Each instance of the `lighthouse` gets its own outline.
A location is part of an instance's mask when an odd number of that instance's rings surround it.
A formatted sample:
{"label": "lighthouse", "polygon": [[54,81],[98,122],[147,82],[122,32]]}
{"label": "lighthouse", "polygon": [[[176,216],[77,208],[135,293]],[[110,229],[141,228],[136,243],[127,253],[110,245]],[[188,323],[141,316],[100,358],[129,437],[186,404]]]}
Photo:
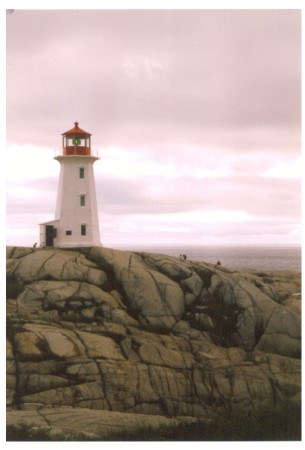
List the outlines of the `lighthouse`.
{"label": "lighthouse", "polygon": [[91,154],[91,134],[79,128],[78,122],[75,122],[73,128],[67,131],[62,134],[62,148],[60,154],[54,158],[60,163],[60,172],[55,215],[55,220],[40,224],[40,245],[43,247],[54,247],[67,248],[101,246],[100,237],[93,165],[99,158]]}

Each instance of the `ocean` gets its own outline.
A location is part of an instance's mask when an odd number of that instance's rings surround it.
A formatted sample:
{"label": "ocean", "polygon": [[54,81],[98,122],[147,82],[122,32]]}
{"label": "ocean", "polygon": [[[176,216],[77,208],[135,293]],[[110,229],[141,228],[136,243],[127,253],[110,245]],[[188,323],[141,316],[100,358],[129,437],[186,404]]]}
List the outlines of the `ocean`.
{"label": "ocean", "polygon": [[213,246],[130,246],[128,247],[120,247],[120,249],[132,251],[158,253],[178,257],[182,254],[186,255],[187,259],[216,264],[219,260],[222,265],[231,268],[245,268],[257,270],[287,270],[297,272],[301,272],[301,247],[293,246]]}

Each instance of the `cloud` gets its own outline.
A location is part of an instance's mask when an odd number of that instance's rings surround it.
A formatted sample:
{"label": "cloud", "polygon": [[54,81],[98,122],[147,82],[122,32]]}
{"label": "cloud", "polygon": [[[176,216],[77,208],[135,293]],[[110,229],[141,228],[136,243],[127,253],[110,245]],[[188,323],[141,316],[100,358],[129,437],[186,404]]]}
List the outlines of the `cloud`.
{"label": "cloud", "polygon": [[[242,211],[250,216],[263,217],[293,218],[298,220],[300,216],[300,203],[299,196],[295,194],[300,192],[300,180],[288,179],[271,179],[264,177],[226,177],[199,179],[188,177],[182,177],[171,179],[151,177],[138,177],[134,180],[117,178],[99,179],[96,183],[99,211],[117,215],[129,215],[140,214],[144,215],[188,212],[190,227],[194,218],[191,213],[198,211],[209,214],[214,217],[217,212],[223,210],[231,211],[233,217],[236,211]],[[25,212],[29,210],[44,212],[53,212],[56,197],[57,181],[54,177],[19,183],[11,184],[8,190],[8,212]]]}
{"label": "cloud", "polygon": [[103,242],[107,242],[111,245],[127,244],[156,245],[160,246],[165,245],[250,245],[256,244],[260,245],[269,244],[296,244],[300,236],[300,222],[289,219],[267,218],[258,219],[239,212],[234,213],[228,210],[210,214],[206,212],[200,213],[157,214],[152,214],[145,217],[141,214],[135,215],[115,215],[101,214],[101,238]]}
{"label": "cloud", "polygon": [[[189,11],[17,11],[8,18],[8,139],[51,145],[62,124],[76,120],[74,116],[77,111],[78,121],[92,126],[97,142],[108,145],[123,136],[127,141],[138,136],[143,145],[149,142],[152,134],[160,131],[163,139],[169,126],[169,137],[185,142],[211,129],[217,130],[218,140],[225,142],[221,137],[227,128],[238,129],[269,126],[271,132],[280,132],[283,126],[292,128],[300,126],[300,16],[298,11],[275,10],[271,11],[215,11],[211,10]],[[26,114],[30,105],[31,115]]]}

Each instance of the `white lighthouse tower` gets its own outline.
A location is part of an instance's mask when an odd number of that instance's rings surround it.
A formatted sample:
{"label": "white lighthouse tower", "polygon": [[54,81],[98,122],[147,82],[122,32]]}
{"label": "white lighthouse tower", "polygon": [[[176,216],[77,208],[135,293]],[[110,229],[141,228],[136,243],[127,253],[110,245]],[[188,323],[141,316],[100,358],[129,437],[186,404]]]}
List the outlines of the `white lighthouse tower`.
{"label": "white lighthouse tower", "polygon": [[55,220],[40,224],[40,245],[44,247],[48,246],[66,248],[84,247],[101,246],[100,239],[97,206],[93,167],[94,162],[100,158],[91,155],[91,134],[79,128],[78,123],[75,122],[74,127],[62,134],[62,154],[54,158],[61,164],[55,216]]}

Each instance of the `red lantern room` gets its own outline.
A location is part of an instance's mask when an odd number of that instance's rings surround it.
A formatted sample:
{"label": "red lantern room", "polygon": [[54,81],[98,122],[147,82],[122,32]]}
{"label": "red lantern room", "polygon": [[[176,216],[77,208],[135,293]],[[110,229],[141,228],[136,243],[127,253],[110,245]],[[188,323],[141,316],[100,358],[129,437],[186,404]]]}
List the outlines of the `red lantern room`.
{"label": "red lantern room", "polygon": [[63,138],[63,155],[68,156],[76,155],[85,156],[91,156],[91,142],[90,140],[91,134],[83,130],[78,126],[78,122],[74,122],[74,128],[71,129],[62,134]]}

